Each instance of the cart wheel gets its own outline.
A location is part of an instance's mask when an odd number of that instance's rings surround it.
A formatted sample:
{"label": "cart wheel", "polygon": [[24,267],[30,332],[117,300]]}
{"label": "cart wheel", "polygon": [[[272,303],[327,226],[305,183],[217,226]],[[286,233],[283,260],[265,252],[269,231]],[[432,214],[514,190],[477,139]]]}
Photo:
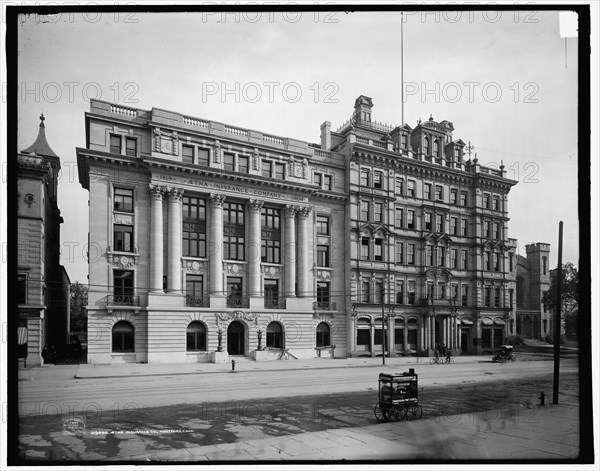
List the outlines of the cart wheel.
{"label": "cart wheel", "polygon": [[422,408],[419,404],[414,404],[409,407],[406,411],[406,420],[416,420],[421,419],[422,415]]}
{"label": "cart wheel", "polygon": [[374,412],[375,416],[379,422],[387,422],[388,420],[388,412],[380,406],[380,403],[377,403],[374,409]]}
{"label": "cart wheel", "polygon": [[406,410],[404,407],[400,406],[393,406],[390,411],[389,414],[390,420],[397,422],[406,420]]}
{"label": "cart wheel", "polygon": [[434,357],[433,356],[430,360],[430,364],[432,365],[436,363],[437,363]]}

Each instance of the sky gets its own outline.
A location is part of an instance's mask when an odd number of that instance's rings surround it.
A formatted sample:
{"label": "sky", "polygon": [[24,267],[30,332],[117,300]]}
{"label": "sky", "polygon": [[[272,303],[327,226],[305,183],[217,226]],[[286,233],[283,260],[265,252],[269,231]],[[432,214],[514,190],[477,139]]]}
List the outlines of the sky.
{"label": "sky", "polygon": [[[351,116],[355,99],[362,94],[373,98],[373,120],[400,126],[402,118],[400,12],[304,12],[298,13],[155,13],[66,13],[54,17],[22,16],[19,28],[18,77],[18,145],[21,150],[33,143],[38,132],[39,114],[44,113],[47,139],[62,161],[58,201],[63,217],[61,262],[66,268],[72,281],[86,282],[85,246],[88,229],[88,194],[78,182],[75,147],[85,147],[84,113],[89,110],[89,99],[96,98],[148,110],[154,107],[310,142],[320,142],[320,124],[330,120],[333,131]],[[525,245],[532,242],[551,243],[551,266],[557,263],[558,222],[565,221],[563,260],[578,263],[578,70],[578,39],[559,36],[559,13],[555,11],[411,13],[404,21],[404,122],[414,127],[419,119],[450,120],[455,126],[453,137],[471,143],[482,165],[505,165],[508,177],[518,181],[509,194],[509,237],[518,239],[519,253],[525,255]]]}

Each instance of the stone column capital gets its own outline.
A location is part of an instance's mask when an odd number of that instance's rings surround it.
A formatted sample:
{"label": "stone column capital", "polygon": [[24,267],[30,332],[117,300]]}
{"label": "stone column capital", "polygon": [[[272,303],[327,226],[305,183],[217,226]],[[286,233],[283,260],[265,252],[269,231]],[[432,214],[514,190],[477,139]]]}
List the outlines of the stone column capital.
{"label": "stone column capital", "polygon": [[164,188],[157,185],[150,184],[148,189],[149,195],[152,201],[153,200],[162,201],[163,199]]}
{"label": "stone column capital", "polygon": [[291,218],[295,217],[297,210],[296,206],[290,205],[289,204],[284,206],[283,211],[284,216]]}
{"label": "stone column capital", "polygon": [[307,218],[310,214],[312,210],[313,209],[309,206],[299,206],[297,209],[297,213],[299,217],[303,218]]}
{"label": "stone column capital", "polygon": [[222,207],[224,201],[225,201],[226,197],[227,196],[215,193],[211,193],[209,196],[209,203],[211,206],[218,207]]}
{"label": "stone column capital", "polygon": [[173,201],[181,201],[184,191],[183,189],[175,188],[167,188],[165,191],[165,195],[170,199]]}
{"label": "stone column capital", "polygon": [[250,211],[253,211],[260,212],[264,204],[263,200],[254,199],[250,199],[247,204]]}

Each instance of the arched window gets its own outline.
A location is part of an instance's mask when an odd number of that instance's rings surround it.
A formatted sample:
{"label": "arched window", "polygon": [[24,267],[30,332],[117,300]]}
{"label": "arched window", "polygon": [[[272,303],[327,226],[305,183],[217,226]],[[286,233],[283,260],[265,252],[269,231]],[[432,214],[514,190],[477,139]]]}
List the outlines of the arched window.
{"label": "arched window", "polygon": [[316,331],[316,346],[321,347],[330,346],[330,328],[328,324],[324,322],[318,324]]}
{"label": "arched window", "polygon": [[188,352],[201,351],[206,351],[206,328],[204,324],[198,321],[192,321],[188,326],[186,332],[186,349]]}
{"label": "arched window", "polygon": [[370,331],[371,323],[369,319],[363,318],[357,319],[356,328],[356,351],[370,351],[371,336]]}
{"label": "arched window", "polygon": [[428,137],[425,137],[424,142],[424,154],[426,155],[430,155],[430,141]]}
{"label": "arched window", "polygon": [[435,139],[437,140],[434,140],[433,152],[436,157],[441,157],[439,142],[439,140]]}
{"label": "arched window", "polygon": [[283,330],[281,325],[277,322],[270,322],[267,327],[267,335],[266,339],[267,347],[276,348],[283,348],[284,344],[283,343]]}
{"label": "arched window", "polygon": [[119,321],[112,327],[112,353],[119,353],[134,352],[134,328],[131,323],[124,321]]}

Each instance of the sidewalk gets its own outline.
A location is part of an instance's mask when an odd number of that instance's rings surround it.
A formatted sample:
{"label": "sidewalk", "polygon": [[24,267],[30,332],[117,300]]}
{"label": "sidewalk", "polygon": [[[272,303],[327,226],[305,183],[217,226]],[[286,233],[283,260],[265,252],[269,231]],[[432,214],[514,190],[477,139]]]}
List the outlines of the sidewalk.
{"label": "sidewalk", "polygon": [[390,422],[360,428],[354,427],[314,432],[206,446],[195,446],[177,450],[157,451],[129,456],[131,461],[267,461],[398,460],[561,460],[578,458],[579,449],[578,406],[573,404],[560,404],[541,407],[531,405],[529,409],[515,407],[479,412],[465,412],[458,415],[444,416],[407,422]]}

